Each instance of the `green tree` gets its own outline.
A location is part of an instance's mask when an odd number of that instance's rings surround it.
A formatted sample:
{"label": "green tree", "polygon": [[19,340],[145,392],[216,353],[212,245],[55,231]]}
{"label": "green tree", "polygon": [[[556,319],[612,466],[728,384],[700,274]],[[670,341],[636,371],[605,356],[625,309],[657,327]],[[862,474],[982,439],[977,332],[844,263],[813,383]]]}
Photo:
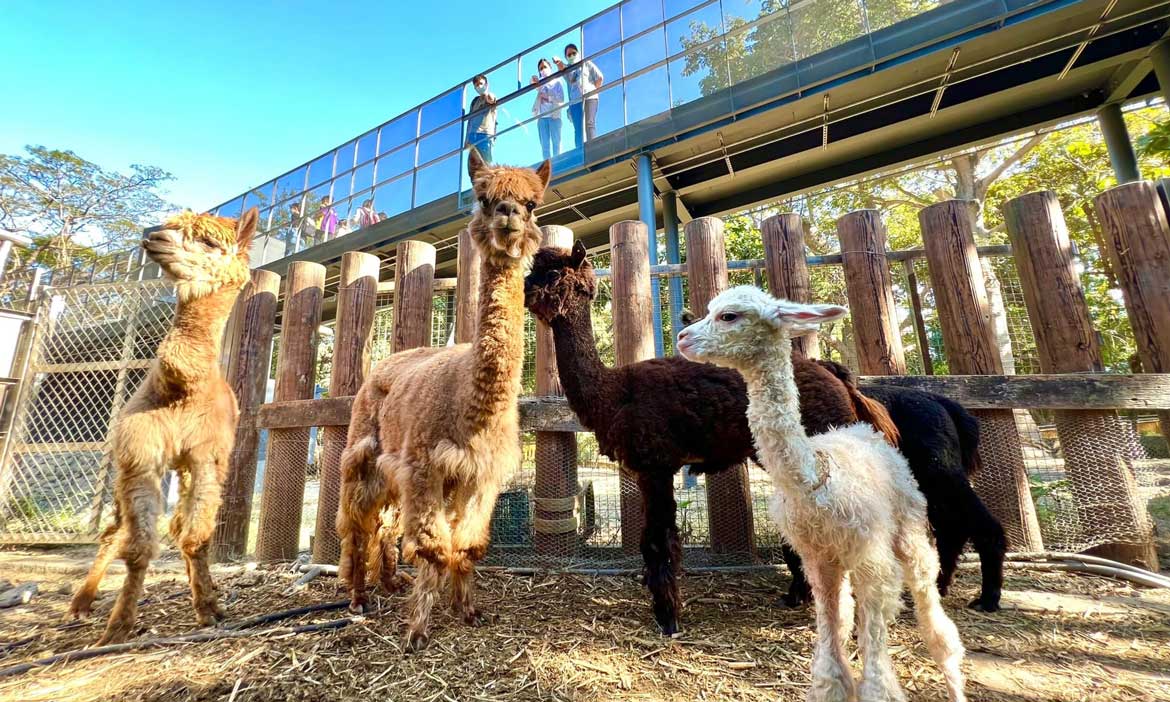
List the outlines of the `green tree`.
{"label": "green tree", "polygon": [[170,206],[159,193],[159,188],[174,177],[155,166],[132,165],[128,174],[106,169],[67,150],[57,150],[39,146],[28,146],[25,155],[0,155],[0,230],[28,235],[33,241],[33,248],[22,258],[14,256],[13,267],[33,262],[56,270],[92,263],[101,250],[121,250],[136,244],[145,225]]}

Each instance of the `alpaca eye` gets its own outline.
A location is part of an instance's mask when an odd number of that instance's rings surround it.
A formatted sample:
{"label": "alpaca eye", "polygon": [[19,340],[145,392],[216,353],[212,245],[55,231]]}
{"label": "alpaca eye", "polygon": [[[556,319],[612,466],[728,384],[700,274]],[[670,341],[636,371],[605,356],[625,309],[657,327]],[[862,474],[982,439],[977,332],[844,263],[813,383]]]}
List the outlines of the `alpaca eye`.
{"label": "alpaca eye", "polygon": [[486,196],[482,196],[478,198],[481,207],[485,209],[485,210],[490,209],[490,202]]}
{"label": "alpaca eye", "polygon": [[529,200],[525,205],[528,211],[531,212],[537,207],[537,203],[534,201]]}
{"label": "alpaca eye", "polygon": [[723,322],[732,322],[738,319],[739,315],[735,313],[726,312],[719,315],[718,319]]}

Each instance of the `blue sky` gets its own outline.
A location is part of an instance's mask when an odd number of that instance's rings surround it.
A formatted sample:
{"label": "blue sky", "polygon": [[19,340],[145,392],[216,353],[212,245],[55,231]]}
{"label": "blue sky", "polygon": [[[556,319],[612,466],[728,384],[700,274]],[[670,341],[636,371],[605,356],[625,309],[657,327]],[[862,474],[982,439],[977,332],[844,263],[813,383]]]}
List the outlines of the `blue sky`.
{"label": "blue sky", "polygon": [[157,165],[174,173],[168,199],[193,209],[210,207],[315,156],[613,4],[613,0],[571,0],[560,3],[370,1],[332,2],[244,2],[206,1],[179,3],[136,0],[69,2],[0,0],[0,66],[8,67],[1,82],[4,108],[0,110],[0,153],[21,153],[26,143],[69,149],[107,168],[125,169],[131,162]]}

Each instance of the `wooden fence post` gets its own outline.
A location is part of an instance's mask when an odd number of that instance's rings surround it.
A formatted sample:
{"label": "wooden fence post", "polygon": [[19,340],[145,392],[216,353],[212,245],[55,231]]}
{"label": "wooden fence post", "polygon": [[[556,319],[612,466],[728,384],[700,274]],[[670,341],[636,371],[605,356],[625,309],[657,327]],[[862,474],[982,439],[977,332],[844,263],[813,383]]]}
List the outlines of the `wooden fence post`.
{"label": "wooden fence post", "polygon": [[393,311],[393,352],[419,347],[430,346],[434,273],[436,254],[434,246],[425,242],[408,240],[400,243],[396,246],[395,288]]}
{"label": "wooden fence post", "polygon": [[[647,228],[644,223],[627,219],[610,226],[612,287],[615,364],[620,366],[655,357],[654,334],[658,332],[652,325],[652,305],[656,304],[651,295]],[[622,547],[628,553],[639,553],[644,521],[640,492],[635,476],[622,465],[620,475]]]}
{"label": "wooden fence post", "polygon": [[[1103,371],[1099,346],[1081,285],[1074,269],[1068,232],[1055,191],[1041,191],[1008,200],[1002,208],[1025,301],[1035,335],[1041,372],[1047,374],[1097,372]],[[1133,474],[1126,463],[1127,455],[1109,442],[1131,431],[1116,411],[1060,410],[1053,412],[1067,473],[1081,520],[1083,541],[1123,537],[1090,550],[1105,557],[1157,570],[1157,557],[1148,516]]]}
{"label": "wooden fence post", "polygon": [[[576,434],[571,432],[537,432],[535,437],[534,520],[534,541],[537,554],[558,557],[570,557],[575,551],[578,527],[574,512],[577,490],[577,447]],[[536,395],[563,395],[559,379],[552,330],[538,319],[536,325]],[[571,249],[573,242],[573,231],[567,227],[550,225],[541,227],[542,237],[541,245]]]}
{"label": "wooden fence post", "polygon": [[928,332],[923,318],[918,279],[914,266],[914,259],[908,259],[903,262],[910,298],[912,315],[924,374],[929,376],[934,374],[932,357]]}
{"label": "wooden fence post", "polygon": [[858,370],[864,375],[905,375],[906,368],[892,289],[892,281],[886,258],[886,230],[877,210],[858,210],[844,215],[836,223],[841,249],[850,312],[859,364]]}
{"label": "wooden fence post", "polygon": [[[286,560],[295,558],[299,550],[300,530],[308,456],[310,428],[269,430],[256,554],[259,561]],[[306,400],[314,398],[318,339],[326,268],[313,262],[297,261],[291,264],[286,281],[274,395],[274,401]]]}
{"label": "wooden fence post", "polygon": [[[996,347],[989,304],[974,240],[974,202],[965,200],[950,200],[921,209],[919,219],[950,372],[957,375],[999,375],[1004,371]],[[1042,538],[1032,498],[1017,425],[1012,410],[975,410],[971,412],[980,419],[980,453],[985,467],[972,481],[992,513],[1001,521],[1012,548],[1027,551],[1042,551]]]}
{"label": "wooden fence post", "polygon": [[253,269],[250,280],[238,297],[229,322],[224,346],[227,351],[225,377],[236,395],[240,416],[223,491],[217,526],[212,539],[212,557],[217,561],[239,558],[246,554],[258,458],[259,430],[256,425],[256,409],[264,402],[269,374],[272,342],[281,277],[276,273],[260,269]]}
{"label": "wooden fence post", "polygon": [[[358,252],[346,252],[342,258],[338,291],[333,353],[329,392],[331,398],[356,394],[369,370],[380,263],[376,255]],[[331,426],[320,429],[322,447],[317,517],[313,545],[313,563],[336,564],[340,555],[340,544],[335,525],[340,493],[340,458],[346,444],[348,428],[343,426]]]}
{"label": "wooden fence post", "polygon": [[[1156,187],[1148,181],[1138,181],[1109,189],[1095,198],[1095,206],[1102,228],[1108,254],[1125,297],[1125,305],[1136,339],[1139,357],[1145,372],[1170,373],[1170,229],[1166,212],[1161,205]],[[1170,444],[1170,412],[1159,412],[1162,433]]]}
{"label": "wooden fence post", "polygon": [[[706,481],[711,549],[717,553],[740,553],[755,556],[752,506],[746,462],[721,472],[707,475]],[[691,309],[697,314],[705,314],[710,300],[728,287],[728,278],[723,221],[713,217],[700,217],[686,224],[687,262]]]}
{"label": "wooden fence post", "polygon": [[478,316],[478,305],[480,278],[481,273],[479,252],[471,238],[469,229],[465,228],[458,233],[455,340],[456,343],[471,343],[475,338]]}
{"label": "wooden fence post", "polygon": [[[766,218],[762,224],[762,235],[768,282],[768,288],[772,295],[803,303],[811,303],[811,286],[805,251],[803,224],[800,214],[783,213]],[[819,344],[817,331],[813,331],[792,339],[793,347],[809,358],[819,358]],[[702,315],[706,310],[695,310],[695,314]]]}

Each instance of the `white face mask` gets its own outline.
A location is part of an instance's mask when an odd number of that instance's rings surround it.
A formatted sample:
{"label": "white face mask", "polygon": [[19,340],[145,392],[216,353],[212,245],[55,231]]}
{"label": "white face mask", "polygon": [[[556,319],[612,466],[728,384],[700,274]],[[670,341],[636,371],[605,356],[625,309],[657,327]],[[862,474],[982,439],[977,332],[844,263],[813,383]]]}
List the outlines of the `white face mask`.
{"label": "white face mask", "polygon": [[551,75],[551,69],[546,67],[540,69],[539,73],[542,78],[546,78]]}
{"label": "white face mask", "polygon": [[568,57],[569,61],[571,64],[575,64],[579,62],[580,60],[580,55],[578,54],[572,54],[574,55]]}
{"label": "white face mask", "polygon": [[477,94],[482,95],[486,93],[487,87],[486,83],[481,85],[475,85],[474,88]]}

